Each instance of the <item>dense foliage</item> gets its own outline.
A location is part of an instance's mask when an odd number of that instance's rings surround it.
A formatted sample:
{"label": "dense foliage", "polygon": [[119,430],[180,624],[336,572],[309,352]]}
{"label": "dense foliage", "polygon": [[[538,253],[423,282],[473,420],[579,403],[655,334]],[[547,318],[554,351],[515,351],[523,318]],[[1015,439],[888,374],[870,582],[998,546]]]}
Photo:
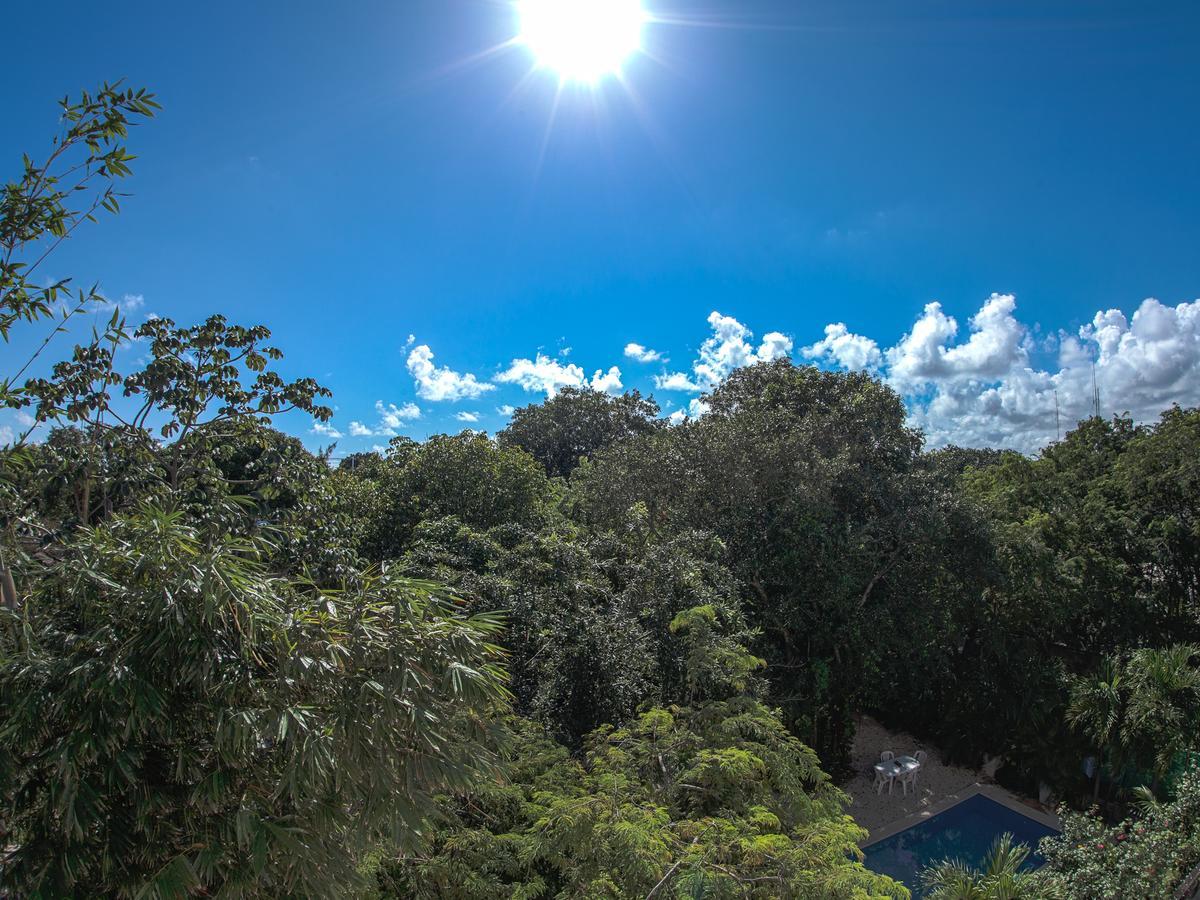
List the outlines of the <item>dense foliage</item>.
{"label": "dense foliage", "polygon": [[1132,900],[1151,900],[1172,896],[1182,881],[1200,862],[1200,769],[1192,768],[1178,780],[1174,795],[1169,802],[1150,801],[1143,804],[1141,812],[1114,825],[1094,815],[1064,812],[1063,835],[1043,841],[1040,848],[1047,861],[1045,869],[1038,873],[1036,881],[1044,895],[1060,900],[1090,900],[1097,897],[1120,897]]}
{"label": "dense foliage", "polygon": [[[1036,880],[1018,872],[1020,849],[999,846],[987,872],[947,866],[934,875],[945,896],[1016,896],[1073,883],[1150,897],[1194,863],[1195,776],[1186,773],[1200,725],[1200,410],[1169,409],[1156,424],[1089,419],[1034,458],[993,450],[925,449],[897,394],[869,373],[836,374],[779,360],[739,369],[704,398],[706,416],[668,427],[652,399],[573,389],[517,412],[505,432],[394,439],[384,454],[354,454],[337,466],[274,428],[281,413],[328,421],[327,391],[310,378],[284,379],[266,327],[234,325],[218,314],[192,327],[156,317],[132,329],[101,295],[31,280],[42,259],[101,208],[118,211],[114,181],[129,174],[128,127],[154,114],[152,95],[109,86],[64,108],[64,130],[45,164],[27,162],[0,202],[0,340],[42,321],[52,332],[27,361],[4,358],[0,402],[33,424],[0,454],[0,847],[0,887],[27,896],[339,895],[371,888],[385,895],[443,897],[904,897],[905,890],[866,871],[856,859],[861,832],[843,813],[844,798],[830,780],[847,766],[856,715],[867,711],[937,743],[969,766],[999,756],[1001,781],[1099,811],[1069,823]],[[75,309],[112,308],[107,324],[51,367],[39,360]],[[1112,833],[1138,797],[1152,810]]]}
{"label": "dense foliage", "polygon": [[1011,834],[1003,834],[994,842],[982,866],[975,867],[959,859],[944,860],[922,874],[926,900],[1040,900],[1047,900],[1044,886],[1026,866],[1031,850],[1027,845],[1016,842]]}
{"label": "dense foliage", "polygon": [[737,371],[710,395],[711,412],[700,421],[616,445],[579,470],[573,478],[573,513],[593,527],[622,531],[638,524],[630,516],[642,516],[652,540],[661,540],[683,528],[699,528],[715,534],[726,544],[728,564],[747,590],[750,622],[763,630],[761,653],[771,666],[777,697],[797,732],[835,763],[842,759],[875,625],[897,599],[892,578],[927,519],[926,499],[911,489],[921,439],[904,425],[905,413],[899,397],[869,376],[825,373],[782,360]]}
{"label": "dense foliage", "polygon": [[658,405],[650,398],[644,398],[636,390],[614,398],[592,389],[567,387],[541,405],[528,406],[515,411],[509,424],[497,437],[501,446],[519,447],[544,466],[549,476],[569,476],[582,460],[627,438],[650,433],[663,427]]}
{"label": "dense foliage", "polygon": [[412,830],[427,811],[430,790],[467,785],[475,772],[489,708],[503,697],[500,650],[487,642],[500,628],[492,618],[462,618],[427,585],[363,577],[334,593],[289,583],[264,571],[254,544],[235,538],[213,539],[175,514],[148,508],[81,532],[62,550],[62,558],[43,572],[20,614],[6,613],[5,665],[0,670],[0,700],[6,712],[0,743],[5,806],[20,846],[5,864],[5,883],[55,897],[80,889],[132,896],[143,890],[169,897],[210,887],[312,896],[328,893],[330,880],[352,884],[357,851],[367,842]]}
{"label": "dense foliage", "polygon": [[[0,885],[6,895],[161,897],[208,895],[334,896],[359,890],[358,863],[367,847],[414,843],[439,791],[464,788],[494,769],[495,713],[508,702],[497,616],[470,615],[440,586],[364,569],[346,538],[358,534],[349,504],[334,499],[329,467],[268,426],[273,416],[295,409],[323,421],[332,411],[317,402],[329,393],[310,379],[284,380],[272,364],[281,358],[266,328],[230,325],[219,315],[191,328],[158,318],[129,330],[117,310],[105,326],[42,377],[14,386],[28,362],[3,382],[2,405],[32,410],[33,427],[57,425],[42,442],[0,447],[0,678]],[[45,167],[26,162],[23,180],[7,187],[0,213],[5,265],[0,283],[0,336],[6,343],[14,326],[56,316],[54,289],[33,290],[28,275],[91,211],[71,211],[57,181],[72,173],[101,179],[97,203],[116,212],[110,183],[132,158],[116,141],[130,116],[151,114],[150,95],[107,88],[64,109],[65,131]],[[145,356],[130,375],[115,371],[127,341],[137,341]],[[95,292],[78,297],[79,309],[103,300]],[[80,160],[63,161],[80,144]]]}
{"label": "dense foliage", "polygon": [[1128,898],[1132,900],[1184,900],[1200,887],[1200,768],[1192,767],[1179,778],[1172,800],[1163,803],[1146,791],[1134,815],[1113,825],[1092,812],[1083,814],[1064,809],[1062,835],[1042,839],[1037,850],[1045,859],[1045,866],[1035,871],[1022,867],[1031,850],[1003,835],[980,870],[953,859],[933,867],[924,874],[926,896],[934,900],[1091,900],[1098,898]]}
{"label": "dense foliage", "polygon": [[564,898],[677,897],[750,898],[903,898],[909,893],[885,877],[869,873],[854,861],[863,831],[841,812],[844,799],[820,769],[816,755],[787,732],[779,717],[755,698],[752,672],[762,663],[721,633],[716,613],[708,606],[682,612],[672,627],[688,644],[689,707],[651,708],[623,727],[604,726],[588,737],[583,755],[575,759],[528,721],[517,721],[510,780],[445,799],[451,815],[423,853],[380,864],[377,875],[382,896],[475,900],[540,896]]}

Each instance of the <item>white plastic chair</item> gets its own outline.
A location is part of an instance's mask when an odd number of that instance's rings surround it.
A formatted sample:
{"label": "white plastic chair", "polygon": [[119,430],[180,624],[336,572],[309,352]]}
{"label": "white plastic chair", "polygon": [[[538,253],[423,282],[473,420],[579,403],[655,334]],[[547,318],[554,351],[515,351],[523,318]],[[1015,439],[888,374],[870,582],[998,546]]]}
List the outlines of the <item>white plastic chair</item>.
{"label": "white plastic chair", "polygon": [[890,794],[894,780],[894,776],[890,774],[886,774],[882,769],[876,768],[874,786],[878,794],[882,794],[883,787],[887,784]]}
{"label": "white plastic chair", "polygon": [[[894,786],[895,778],[894,774],[885,774],[882,770],[876,769],[875,785],[877,792],[881,795],[884,785],[887,785],[890,795]],[[895,755],[893,751],[889,750],[883,750],[880,755],[880,763],[885,763],[894,759]]]}
{"label": "white plastic chair", "polygon": [[903,773],[900,778],[903,794],[907,796],[907,788],[911,786],[915,794],[917,790],[919,772],[926,762],[928,758],[928,754],[922,750],[918,750],[912,755],[918,764],[917,767]]}

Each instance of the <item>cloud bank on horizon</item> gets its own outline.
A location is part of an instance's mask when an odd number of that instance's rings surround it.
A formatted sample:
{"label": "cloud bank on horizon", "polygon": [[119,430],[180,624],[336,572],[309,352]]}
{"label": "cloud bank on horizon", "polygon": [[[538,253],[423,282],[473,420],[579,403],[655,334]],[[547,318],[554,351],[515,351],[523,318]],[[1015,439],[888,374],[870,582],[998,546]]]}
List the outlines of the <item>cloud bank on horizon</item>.
{"label": "cloud bank on horizon", "polygon": [[[959,323],[936,302],[929,303],[909,331],[893,346],[883,350],[872,338],[850,332],[842,322],[826,325],[825,338],[801,349],[801,357],[834,368],[869,371],[880,376],[906,399],[912,424],[924,430],[930,446],[948,445],[1005,447],[1032,453],[1055,438],[1059,420],[1064,432],[1094,412],[1097,391],[1101,415],[1129,413],[1137,422],[1152,421],[1173,404],[1188,406],[1200,404],[1200,300],[1171,307],[1151,298],[1144,300],[1129,318],[1119,309],[1100,310],[1076,334],[1061,331],[1043,338],[1016,317],[1015,296],[994,293],[968,322],[969,335],[958,341]],[[1044,356],[1051,365],[1037,365]]]}
{"label": "cloud bank on horizon", "polygon": [[[706,319],[710,330],[689,366],[672,369],[665,354],[633,341],[624,346],[623,355],[630,364],[660,367],[652,376],[654,388],[665,395],[672,423],[703,416],[709,408],[702,397],[740,367],[784,357],[834,370],[865,371],[883,380],[905,399],[911,424],[924,432],[929,446],[1003,447],[1033,453],[1093,413],[1098,391],[1102,416],[1127,413],[1140,422],[1154,421],[1170,405],[1200,405],[1200,300],[1169,306],[1149,297],[1129,316],[1117,309],[1100,310],[1077,332],[1047,332],[1018,318],[1015,296],[994,293],[967,322],[966,330],[935,301],[927,304],[908,331],[891,347],[869,336],[850,331],[843,321],[826,324],[822,338],[798,347],[787,333],[769,330],[760,340],[739,320],[715,310]],[[406,365],[418,397],[436,404],[474,400],[505,385],[552,399],[563,387],[590,388],[612,394],[625,390],[625,377],[617,365],[596,369],[590,379],[582,366],[539,352],[532,358],[515,358],[488,379],[435,364],[433,350],[409,337]],[[376,424],[349,423],[351,437],[390,436],[423,415],[417,405],[376,402]],[[474,424],[481,419],[477,411],[458,411],[453,421]],[[342,435],[331,425],[319,425],[312,433],[335,438]],[[515,407],[507,403],[495,409],[501,417],[511,416]]]}

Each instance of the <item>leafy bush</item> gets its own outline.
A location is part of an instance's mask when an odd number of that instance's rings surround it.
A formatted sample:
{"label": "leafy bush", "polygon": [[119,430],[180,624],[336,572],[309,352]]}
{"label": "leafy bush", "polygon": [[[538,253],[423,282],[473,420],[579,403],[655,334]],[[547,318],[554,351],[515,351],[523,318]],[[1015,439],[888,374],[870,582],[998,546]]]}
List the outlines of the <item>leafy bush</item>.
{"label": "leafy bush", "polygon": [[412,835],[430,809],[433,791],[466,788],[492,758],[483,745],[490,706],[505,699],[500,651],[491,643],[502,626],[491,616],[464,617],[432,585],[389,578],[359,578],[338,591],[322,591],[273,576],[260,565],[260,547],[240,537],[211,540],[177,514],[146,508],[85,531],[55,551],[60,557],[39,579],[22,609],[0,613],[0,699],[6,714],[0,733],[0,800],[14,852],[0,865],[0,883],[32,896],[181,896],[213,890],[329,897],[352,888],[358,851],[382,835]]}
{"label": "leafy bush", "polygon": [[1095,815],[1063,811],[1063,834],[1042,840],[1040,851],[1048,863],[1037,875],[1043,895],[1058,900],[1092,900],[1103,897],[1126,898],[1130,900],[1157,900],[1171,897],[1183,878],[1200,860],[1200,768],[1193,767],[1177,780],[1174,799],[1167,803],[1149,802],[1143,813],[1111,826]]}
{"label": "leafy bush", "polygon": [[[651,708],[623,727],[603,726],[588,737],[582,758],[575,759],[528,720],[513,720],[512,762],[505,783],[482,783],[445,801],[449,820],[434,833],[428,850],[382,861],[375,873],[383,896],[430,900],[552,897],[563,898],[682,897],[743,898],[908,898],[908,889],[863,867],[856,843],[866,835],[843,811],[845,798],[820,768],[816,755],[787,732],[777,712],[735,689],[755,666],[753,656],[726,646],[722,679],[710,664],[690,707]],[[696,642],[719,642],[706,609],[677,619],[678,630],[697,629]]]}

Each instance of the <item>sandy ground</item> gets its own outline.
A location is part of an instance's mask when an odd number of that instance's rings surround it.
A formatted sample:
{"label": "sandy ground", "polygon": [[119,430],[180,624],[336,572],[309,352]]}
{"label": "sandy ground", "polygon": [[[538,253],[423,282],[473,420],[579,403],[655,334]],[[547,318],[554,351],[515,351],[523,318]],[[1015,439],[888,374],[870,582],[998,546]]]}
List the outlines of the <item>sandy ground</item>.
{"label": "sandy ground", "polygon": [[[852,752],[852,765],[857,775],[840,786],[852,799],[848,811],[855,821],[872,832],[908,816],[925,810],[979,782],[987,782],[983,773],[944,764],[937,749],[906,734],[890,732],[868,716],[860,720]],[[873,767],[883,750],[892,750],[896,756],[913,755],[918,750],[924,750],[929,757],[919,773],[917,789],[904,796],[897,781],[890,796],[886,785],[881,795],[876,792]]]}

